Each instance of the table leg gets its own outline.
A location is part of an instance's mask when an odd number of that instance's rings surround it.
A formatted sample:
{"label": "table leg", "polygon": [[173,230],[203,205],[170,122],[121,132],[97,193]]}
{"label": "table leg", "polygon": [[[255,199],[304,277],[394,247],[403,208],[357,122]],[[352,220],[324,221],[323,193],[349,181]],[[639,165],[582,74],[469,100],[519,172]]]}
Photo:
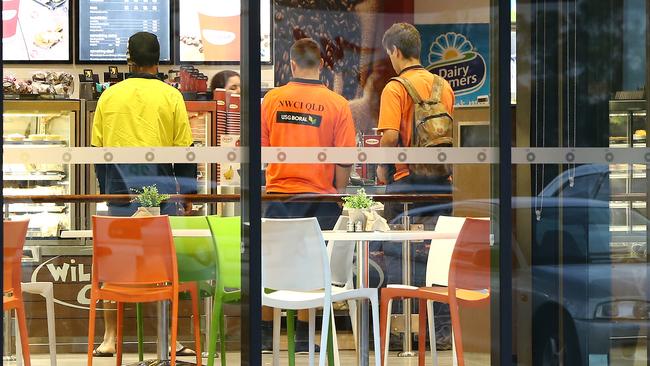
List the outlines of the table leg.
{"label": "table leg", "polygon": [[[169,325],[170,303],[169,301],[161,301],[157,303],[158,311],[158,317],[157,332],[158,336],[157,349],[157,360],[147,360],[133,364],[133,366],[167,366],[171,364],[169,357]],[[195,365],[192,363],[176,360],[176,366],[187,365]],[[171,350],[175,351],[177,345],[173,345]]]}
{"label": "table leg", "polygon": [[[398,354],[398,357],[413,357],[417,355],[412,349],[411,309],[411,299],[403,299],[403,313],[404,325],[403,348],[402,352]],[[406,286],[411,284],[411,260],[410,241],[403,241],[402,258],[402,270],[403,282]],[[410,230],[409,205],[408,203],[404,203],[402,219],[403,221],[404,230]]]}
{"label": "table leg", "polygon": [[[357,338],[358,350],[357,354],[358,358],[358,364],[361,366],[369,366],[369,304],[368,300],[361,300],[361,304],[357,308]],[[357,241],[357,272],[358,288],[365,288],[369,286],[368,275],[368,241]]]}
{"label": "table leg", "polygon": [[158,319],[157,332],[158,336],[157,349],[157,356],[158,360],[168,360],[169,340],[169,311],[170,305],[168,301],[161,301],[157,303],[158,311]]}
{"label": "table leg", "polygon": [[[215,341],[210,339],[210,334],[211,324],[213,313],[212,315],[213,305],[213,297],[208,296],[204,298],[204,310],[206,315],[205,320],[205,343],[202,349],[206,350],[202,354],[203,358],[208,357],[209,352],[208,351],[210,342]],[[220,337],[224,337],[221,334]]]}
{"label": "table leg", "polygon": [[12,334],[12,311],[4,311],[3,324],[3,361],[16,361],[16,356],[12,352],[12,346],[11,342]]}

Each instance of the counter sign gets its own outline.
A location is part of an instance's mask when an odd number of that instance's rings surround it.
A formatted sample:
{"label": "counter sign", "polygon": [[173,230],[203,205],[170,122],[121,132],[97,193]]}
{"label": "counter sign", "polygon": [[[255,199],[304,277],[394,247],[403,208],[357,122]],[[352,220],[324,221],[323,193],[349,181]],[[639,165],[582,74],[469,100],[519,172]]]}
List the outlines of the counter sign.
{"label": "counter sign", "polygon": [[468,105],[479,104],[487,100],[486,96],[489,94],[489,73],[487,64],[485,60],[489,53],[489,26],[485,24],[454,24],[450,25],[416,25],[421,34],[423,43],[421,59],[427,70],[444,78],[449,82],[455,93],[457,105]]}

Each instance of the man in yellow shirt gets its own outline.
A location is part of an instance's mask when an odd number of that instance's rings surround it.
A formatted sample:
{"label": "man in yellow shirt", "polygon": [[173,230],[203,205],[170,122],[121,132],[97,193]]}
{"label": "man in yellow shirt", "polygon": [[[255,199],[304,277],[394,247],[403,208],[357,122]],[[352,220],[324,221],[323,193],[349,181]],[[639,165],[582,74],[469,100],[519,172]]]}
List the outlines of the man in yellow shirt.
{"label": "man in yellow shirt", "polygon": [[[185,104],[181,92],[157,78],[159,54],[159,45],[156,35],[141,31],[132,36],[129,40],[128,52],[129,62],[132,73],[129,78],[107,89],[99,99],[93,121],[91,145],[98,147],[184,147],[191,146],[193,141]],[[197,192],[196,173],[196,164],[102,164],[95,167],[100,186],[100,191],[104,194],[128,194],[145,186],[155,184],[161,193],[173,194],[177,193],[190,194]],[[136,209],[135,204],[111,202],[109,206],[109,214],[119,216],[130,216]],[[162,204],[161,213],[176,214],[175,206],[171,204]]]}
{"label": "man in yellow shirt", "polygon": [[[127,60],[132,73],[129,78],[112,86],[103,93],[98,102],[93,121],[91,146],[98,147],[187,147],[192,145],[193,141],[184,100],[180,92],[157,78],[160,47],[157,37],[153,34],[140,31],[129,38]],[[128,194],[145,186],[155,184],[161,193],[174,194],[193,194],[197,192],[197,164],[100,164],[95,166],[101,194]],[[105,331],[103,342],[93,353],[98,357],[112,356],[115,351],[116,329],[115,311],[104,311]],[[134,203],[109,202],[109,214],[115,216],[131,216],[137,208]],[[174,204],[162,204],[160,213],[174,215],[179,213]],[[188,355],[193,351],[184,353],[185,347],[177,345],[177,354]],[[191,211],[191,204],[187,203],[184,208],[185,213]]]}

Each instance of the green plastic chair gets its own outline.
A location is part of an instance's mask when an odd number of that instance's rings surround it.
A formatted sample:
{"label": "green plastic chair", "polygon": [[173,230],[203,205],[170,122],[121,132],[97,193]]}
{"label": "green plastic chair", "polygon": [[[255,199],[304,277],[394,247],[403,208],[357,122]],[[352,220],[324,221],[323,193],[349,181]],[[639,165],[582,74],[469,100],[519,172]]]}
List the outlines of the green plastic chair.
{"label": "green plastic chair", "polygon": [[216,250],[217,278],[213,306],[213,315],[210,327],[208,366],[214,366],[214,356],[216,352],[216,346],[217,332],[219,335],[220,343],[221,365],[226,366],[226,340],[223,304],[239,302],[241,295],[241,217],[233,217],[207,216],[207,222],[212,233]]}
{"label": "green plastic chair", "polygon": [[[215,287],[206,282],[217,280],[217,255],[215,249],[214,241],[212,237],[175,237],[174,241],[177,257],[179,281],[184,282],[196,282],[199,290],[200,297],[209,297],[214,295],[215,291]],[[170,216],[170,225],[172,229],[197,229],[208,230],[209,226],[205,217],[201,216]],[[143,351],[143,320],[141,303],[136,305],[138,349],[139,360],[143,361],[144,356]],[[175,345],[171,345],[173,350]]]}

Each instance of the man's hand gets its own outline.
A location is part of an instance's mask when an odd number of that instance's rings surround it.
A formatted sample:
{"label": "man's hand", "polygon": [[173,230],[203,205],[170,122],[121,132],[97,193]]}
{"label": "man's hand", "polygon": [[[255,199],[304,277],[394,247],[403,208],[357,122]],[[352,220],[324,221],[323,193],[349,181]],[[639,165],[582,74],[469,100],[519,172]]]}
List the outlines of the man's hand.
{"label": "man's hand", "polygon": [[[398,146],[399,140],[399,131],[395,130],[387,129],[388,130],[383,130],[382,135],[380,142],[380,147],[388,147],[390,148]],[[376,171],[378,179],[385,184],[387,184],[391,181],[390,172],[390,164],[379,164]]]}
{"label": "man's hand", "polygon": [[377,166],[376,173],[378,178],[381,183],[387,184],[389,181],[389,170],[386,165],[380,164],[378,165]]}
{"label": "man's hand", "polygon": [[184,202],[182,205],[182,215],[185,216],[191,216],[192,214],[192,203],[190,202]]}

